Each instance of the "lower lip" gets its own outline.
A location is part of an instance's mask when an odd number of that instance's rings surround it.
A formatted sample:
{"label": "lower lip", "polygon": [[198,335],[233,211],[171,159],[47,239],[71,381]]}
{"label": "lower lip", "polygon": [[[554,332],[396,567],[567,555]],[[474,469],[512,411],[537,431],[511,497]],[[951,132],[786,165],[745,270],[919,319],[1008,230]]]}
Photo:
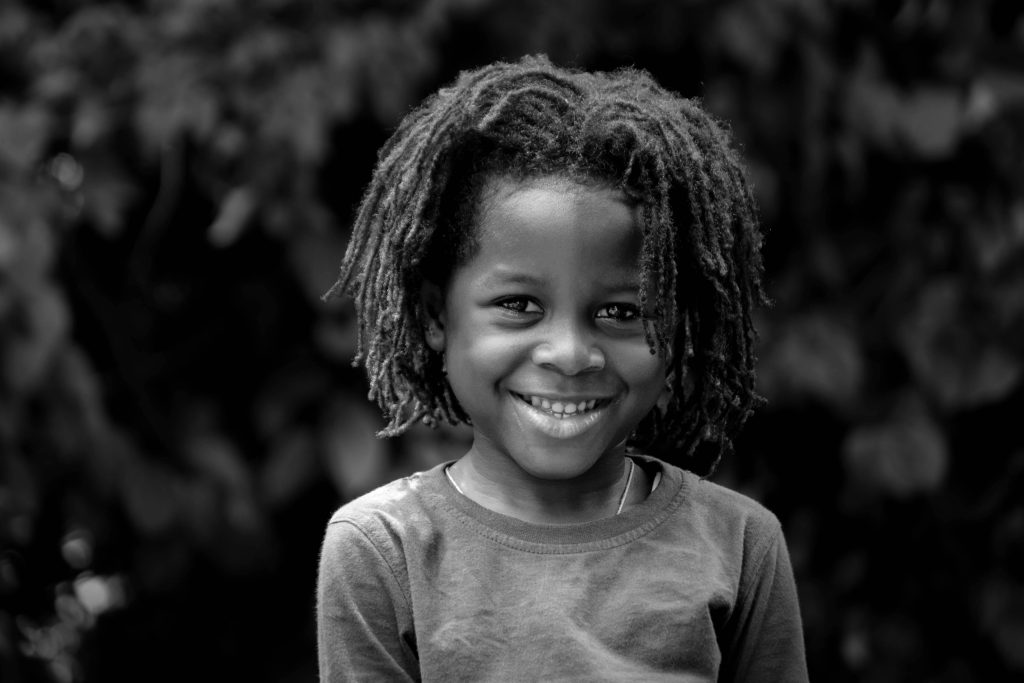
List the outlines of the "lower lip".
{"label": "lower lip", "polygon": [[602,418],[607,406],[596,408],[581,414],[567,416],[563,418],[556,417],[537,408],[525,402],[513,395],[512,398],[517,414],[537,430],[552,438],[559,439],[568,439],[576,437],[584,433],[596,425]]}

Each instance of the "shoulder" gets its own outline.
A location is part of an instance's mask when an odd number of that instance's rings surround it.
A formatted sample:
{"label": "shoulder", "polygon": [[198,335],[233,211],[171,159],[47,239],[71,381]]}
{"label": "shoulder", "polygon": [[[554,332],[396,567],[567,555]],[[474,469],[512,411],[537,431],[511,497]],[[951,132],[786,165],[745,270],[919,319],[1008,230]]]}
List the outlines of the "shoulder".
{"label": "shoulder", "polygon": [[425,505],[424,499],[431,487],[430,481],[433,469],[422,472],[417,472],[390,482],[361,495],[339,507],[331,516],[329,524],[344,522],[359,524],[373,519],[386,518],[400,518],[409,514],[412,509]]}
{"label": "shoulder", "polygon": [[349,501],[337,509],[327,521],[326,542],[348,542],[354,537],[362,537],[380,550],[405,544],[404,539],[421,534],[435,523],[439,512],[442,495],[438,483],[441,475],[439,466],[432,469],[402,477]]}
{"label": "shoulder", "polygon": [[646,458],[650,462],[661,468],[662,474],[670,482],[679,481],[680,513],[707,534],[724,539],[741,540],[747,552],[755,551],[767,544],[776,543],[782,534],[780,522],[774,513],[753,497],[655,458]]}
{"label": "shoulder", "polygon": [[410,554],[417,555],[439,531],[438,510],[441,506],[435,500],[441,495],[435,492],[438,467],[397,479],[344,504],[333,513],[326,524],[320,554],[320,584],[327,586],[337,583],[347,585],[367,581],[375,585],[383,580],[407,595],[406,560]]}
{"label": "shoulder", "polygon": [[780,560],[788,568],[788,553],[781,523],[775,514],[754,498],[720,484],[686,473],[692,480],[692,497],[695,514],[703,517],[702,525],[708,535],[715,539],[715,543],[737,580],[737,589],[740,594],[756,593],[761,582],[778,571]]}
{"label": "shoulder", "polygon": [[774,513],[757,500],[741,492],[710,480],[701,478],[686,471],[683,475],[692,481],[691,490],[696,503],[706,508],[710,512],[727,519],[732,519],[739,523],[767,531],[779,527],[779,521]]}

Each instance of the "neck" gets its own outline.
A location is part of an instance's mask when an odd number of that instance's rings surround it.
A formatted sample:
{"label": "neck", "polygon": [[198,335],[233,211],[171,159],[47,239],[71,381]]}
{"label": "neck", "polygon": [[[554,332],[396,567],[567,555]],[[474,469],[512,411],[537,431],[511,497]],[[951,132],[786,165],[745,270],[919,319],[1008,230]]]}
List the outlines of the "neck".
{"label": "neck", "polygon": [[570,479],[543,479],[532,476],[510,461],[493,462],[473,448],[449,469],[449,473],[461,493],[487,509],[528,522],[539,524],[579,524],[615,515],[619,511],[643,500],[648,482],[641,468],[633,467],[633,474],[630,479],[631,461],[626,458],[624,451],[603,458],[581,476]]}

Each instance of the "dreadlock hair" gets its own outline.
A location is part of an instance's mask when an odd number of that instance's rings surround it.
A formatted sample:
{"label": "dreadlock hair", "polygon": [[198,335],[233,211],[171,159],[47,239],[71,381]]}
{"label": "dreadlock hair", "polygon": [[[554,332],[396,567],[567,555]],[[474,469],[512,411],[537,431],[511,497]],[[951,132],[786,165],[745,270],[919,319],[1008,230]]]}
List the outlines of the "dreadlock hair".
{"label": "dreadlock hair", "polygon": [[646,72],[631,68],[597,74],[554,66],[545,56],[528,56],[515,63],[497,63],[464,73],[407,115],[380,151],[374,173],[362,199],[337,279],[324,298],[343,292],[353,296],[358,318],[359,348],[353,364],[364,363],[369,377],[369,397],[379,404],[389,421],[379,436],[396,436],[415,423],[470,422],[444,377],[441,356],[426,344],[419,292],[425,278],[444,286],[453,269],[472,257],[476,245],[474,229],[486,179],[500,176],[520,180],[552,175],[621,189],[635,208],[642,239],[638,293],[649,349],[667,359],[668,398],[659,402],[634,433],[629,445],[668,457],[693,470],[710,474],[732,446],[731,438],[762,400],[754,389],[756,333],[751,322],[752,307],[769,303],[762,286],[761,235],[750,187],[728,131],[696,102],[663,90]]}

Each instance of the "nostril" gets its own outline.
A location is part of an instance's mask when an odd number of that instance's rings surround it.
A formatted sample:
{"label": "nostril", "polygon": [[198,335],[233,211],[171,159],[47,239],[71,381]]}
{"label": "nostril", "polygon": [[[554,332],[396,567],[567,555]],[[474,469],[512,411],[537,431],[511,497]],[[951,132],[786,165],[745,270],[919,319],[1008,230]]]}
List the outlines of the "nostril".
{"label": "nostril", "polygon": [[568,375],[574,375],[579,373],[603,369],[605,365],[605,356],[601,349],[595,346],[580,343],[569,340],[563,340],[558,343],[548,343],[539,345],[534,349],[533,358],[535,364],[553,369]]}

